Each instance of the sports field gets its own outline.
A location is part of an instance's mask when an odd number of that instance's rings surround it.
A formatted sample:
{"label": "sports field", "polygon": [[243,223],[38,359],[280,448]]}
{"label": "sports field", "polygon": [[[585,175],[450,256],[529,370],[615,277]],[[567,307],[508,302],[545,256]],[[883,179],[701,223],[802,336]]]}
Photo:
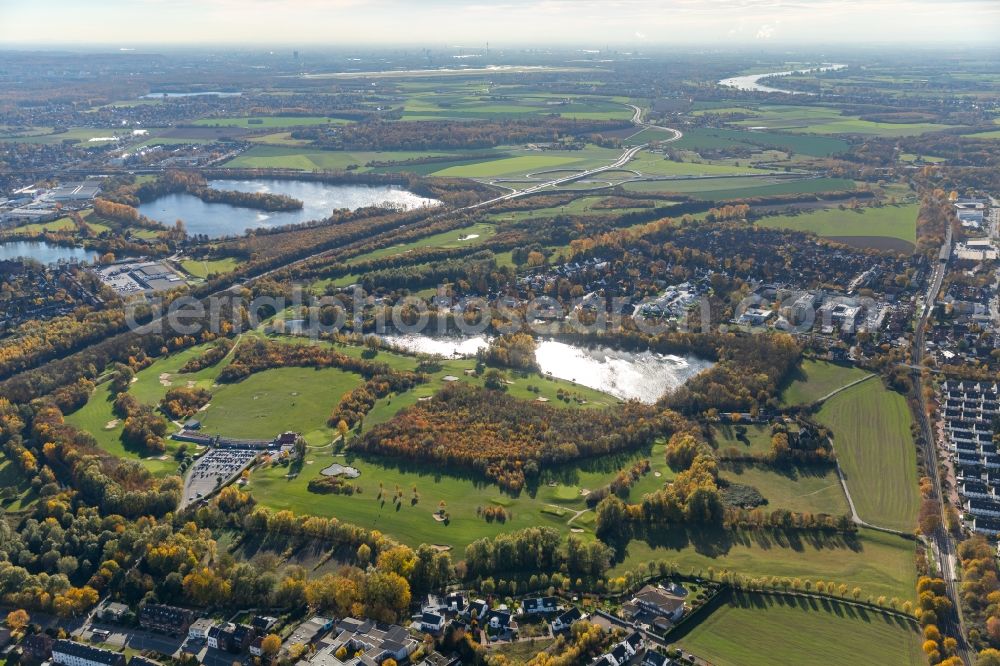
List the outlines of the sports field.
{"label": "sports field", "polygon": [[835,364],[830,362],[805,359],[792,374],[790,383],[783,388],[780,395],[780,401],[785,405],[799,405],[812,403],[833,391],[870,374],[866,371],[852,366]]}
{"label": "sports field", "polygon": [[816,416],[817,420],[831,429],[836,453],[856,508],[862,519],[876,525],[904,531],[914,530],[920,500],[918,490],[916,450],[910,430],[912,420],[909,408],[904,397],[885,388],[879,380],[872,379],[847,389],[825,402]]}
{"label": "sports field", "polygon": [[826,237],[880,237],[895,238],[911,244],[916,244],[916,223],[919,206],[915,204],[902,204],[860,208],[856,210],[833,208],[804,212],[797,215],[783,215],[763,217],[757,221],[757,225],[772,228],[784,228],[814,233]]}
{"label": "sports field", "polygon": [[855,666],[859,664],[883,664],[921,666],[927,662],[920,648],[921,637],[915,622],[908,622],[895,616],[831,601],[821,601],[781,595],[742,595],[715,610],[679,640],[680,647],[717,666],[771,666],[775,664],[794,664],[798,666]]}
{"label": "sports field", "polygon": [[614,567],[612,574],[616,575],[645,566],[648,561],[674,562],[682,573],[706,577],[711,566],[717,573],[727,569],[748,576],[772,576],[831,581],[861,587],[865,599],[869,595],[912,599],[915,595],[914,542],[892,534],[862,528],[853,538],[840,535],[826,536],[816,532],[793,532],[758,530],[734,532],[718,528],[670,527],[641,539],[633,539],[627,547],[625,559]]}

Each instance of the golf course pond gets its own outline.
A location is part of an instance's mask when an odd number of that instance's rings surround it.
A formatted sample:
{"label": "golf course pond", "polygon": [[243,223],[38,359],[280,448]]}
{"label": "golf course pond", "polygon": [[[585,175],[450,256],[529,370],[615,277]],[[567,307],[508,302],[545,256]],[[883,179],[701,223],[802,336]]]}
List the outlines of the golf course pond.
{"label": "golf course pond", "polygon": [[[536,352],[536,360],[542,373],[604,392],[621,399],[635,399],[647,403],[655,402],[667,392],[682,385],[693,376],[712,366],[712,362],[697,357],[660,354],[650,351],[634,352],[602,347],[588,348],[554,340],[540,340]],[[416,353],[434,354],[450,358],[474,356],[479,348],[490,344],[486,336],[456,337],[436,337],[427,335],[409,334],[382,336],[386,342]]]}

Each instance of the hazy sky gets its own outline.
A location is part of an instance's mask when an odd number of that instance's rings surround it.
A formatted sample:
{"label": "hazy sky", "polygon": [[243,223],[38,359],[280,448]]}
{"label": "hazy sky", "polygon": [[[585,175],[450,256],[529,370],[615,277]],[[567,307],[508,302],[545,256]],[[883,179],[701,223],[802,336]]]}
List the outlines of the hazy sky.
{"label": "hazy sky", "polygon": [[601,46],[695,44],[714,46],[733,44],[901,44],[996,45],[1000,31],[1000,0],[499,0],[495,2],[447,0],[0,0],[0,43],[48,45],[72,43],[100,43],[121,47],[163,43],[306,44],[447,44],[478,45],[488,40],[495,46],[554,43]]}

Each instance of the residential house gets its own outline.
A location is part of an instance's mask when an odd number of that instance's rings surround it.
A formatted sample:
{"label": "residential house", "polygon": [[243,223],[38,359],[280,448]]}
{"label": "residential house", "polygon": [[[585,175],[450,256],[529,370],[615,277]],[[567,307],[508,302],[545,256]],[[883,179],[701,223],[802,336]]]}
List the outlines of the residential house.
{"label": "residential house", "polygon": [[481,599],[476,599],[469,603],[468,610],[468,616],[470,620],[477,620],[482,621],[490,609],[488,603]]}
{"label": "residential house", "polygon": [[232,640],[230,644],[229,651],[234,653],[238,653],[247,649],[252,641],[257,636],[251,626],[244,624],[238,624],[234,629],[232,633]]}
{"label": "residential house", "polygon": [[646,585],[635,594],[631,602],[623,605],[622,609],[626,616],[630,616],[633,621],[652,621],[660,617],[665,618],[672,622],[680,620],[684,612],[684,597],[687,592],[678,586],[672,586],[669,590],[661,586]]}
{"label": "residential house", "polygon": [[129,608],[127,605],[117,602],[110,602],[101,609],[100,615],[103,620],[111,622],[121,622],[125,616],[129,614]]}
{"label": "residential house", "polygon": [[230,622],[222,625],[216,625],[210,628],[207,633],[207,643],[209,648],[221,650],[228,650],[232,639],[232,633],[235,628]]}
{"label": "residential house", "polygon": [[125,666],[125,658],[123,654],[99,648],[69,640],[60,639],[55,642],[52,648],[52,659],[54,663],[63,666]]}
{"label": "residential house", "polygon": [[316,642],[333,627],[333,620],[324,617],[314,616],[309,620],[300,624],[286,641],[286,645],[293,645],[297,644],[310,645]]}
{"label": "residential house", "polygon": [[557,616],[551,623],[552,632],[557,632],[569,630],[574,623],[585,618],[585,614],[577,607],[574,606]]}
{"label": "residential house", "polygon": [[556,597],[546,596],[547,597],[529,598],[523,600],[521,606],[522,613],[526,615],[545,614],[549,614],[556,613],[559,609],[558,603]]}
{"label": "residential house", "polygon": [[673,662],[666,655],[654,650],[647,650],[641,662],[641,666],[670,666]]}
{"label": "residential house", "polygon": [[[347,618],[335,626],[336,638],[317,651],[307,662],[310,666],[371,666],[380,664],[390,658],[399,663],[405,662],[419,645],[403,627],[367,620]],[[337,656],[340,651],[341,657]]]}
{"label": "residential house", "polygon": [[30,661],[42,662],[51,659],[54,640],[46,634],[33,634],[26,637],[21,641],[20,646],[23,657]]}
{"label": "residential house", "polygon": [[263,636],[270,632],[276,626],[278,619],[273,617],[257,615],[251,620],[251,625],[258,636]]}
{"label": "residential house", "polygon": [[207,640],[209,632],[212,628],[216,626],[215,622],[207,618],[199,618],[190,625],[188,631],[188,635],[189,639],[200,640]]}
{"label": "residential house", "polygon": [[182,635],[187,633],[192,619],[192,614],[189,610],[168,605],[147,603],[140,608],[139,617],[140,625],[145,629],[175,635]]}
{"label": "residential house", "polygon": [[445,617],[441,614],[425,611],[421,614],[420,623],[420,630],[427,633],[434,634],[438,634],[444,629],[445,623]]}

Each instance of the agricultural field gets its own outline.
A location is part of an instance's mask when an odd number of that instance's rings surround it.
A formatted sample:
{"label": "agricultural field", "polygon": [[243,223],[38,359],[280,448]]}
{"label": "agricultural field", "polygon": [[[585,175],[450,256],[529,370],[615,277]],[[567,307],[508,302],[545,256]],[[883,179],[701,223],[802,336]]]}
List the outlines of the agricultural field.
{"label": "agricultural field", "polygon": [[593,120],[626,120],[632,117],[633,111],[621,103],[598,97],[561,97],[547,94],[488,92],[483,84],[474,84],[470,86],[455,87],[444,90],[418,90],[413,85],[403,104],[403,120],[473,120],[507,118],[521,118],[544,115],[558,115],[565,118]]}
{"label": "agricultural field", "polygon": [[634,192],[689,195],[697,199],[719,201],[786,194],[809,193],[819,193],[854,189],[854,182],[846,179],[832,178],[817,178],[787,179],[764,177],[742,177],[736,176],[705,179],[630,182],[622,185],[623,189]]}
{"label": "agricultural field", "polygon": [[835,470],[829,466],[806,466],[773,468],[768,466],[737,463],[723,463],[720,467],[720,477],[726,481],[751,486],[757,489],[769,502],[761,508],[767,511],[778,509],[816,514],[824,513],[836,516],[850,514],[850,509]]}
{"label": "agricultural field", "polygon": [[765,131],[716,128],[694,128],[685,130],[683,138],[671,145],[677,148],[697,151],[702,149],[721,150],[750,147],[759,148],[775,148],[783,151],[819,157],[824,157],[848,151],[849,144],[841,139],[823,136],[805,136]]}
{"label": "agricultural field", "polygon": [[877,380],[869,380],[846,390],[827,400],[816,415],[817,420],[831,429],[836,453],[857,511],[862,519],[875,525],[908,532],[914,529],[920,501],[918,489],[916,449],[910,430],[912,419],[906,400],[902,395],[888,390]]}
{"label": "agricultural field", "polygon": [[877,206],[853,210],[836,208],[808,211],[795,215],[766,216],[757,220],[758,225],[771,228],[785,228],[814,233],[820,236],[842,240],[853,238],[880,238],[897,239],[911,246],[916,244],[916,222],[919,206],[915,204]]}
{"label": "agricultural field", "polygon": [[99,145],[118,140],[120,130],[110,129],[76,128],[56,133],[41,133],[31,132],[24,134],[0,134],[0,142],[10,142],[48,144],[58,144],[66,141],[77,142],[87,145]]}
{"label": "agricultural field", "polygon": [[825,361],[819,361],[804,359],[792,377],[792,381],[782,390],[780,398],[782,403],[789,406],[796,405],[811,404],[831,392],[869,375],[866,371],[855,367],[836,364]]}
{"label": "agricultural field", "polygon": [[342,118],[313,116],[253,116],[251,117],[233,117],[205,118],[195,121],[194,125],[214,127],[241,127],[250,129],[277,128],[304,126],[330,125],[345,124],[351,121]]}
{"label": "agricultural field", "polygon": [[648,176],[711,176],[764,175],[772,172],[766,170],[742,166],[695,162],[682,162],[666,159],[662,156],[642,151],[633,160],[629,162],[628,167]]}
{"label": "agricultural field", "polygon": [[733,125],[753,129],[826,135],[835,134],[857,134],[890,137],[912,136],[934,131],[949,129],[955,126],[927,122],[909,123],[893,123],[862,120],[857,116],[845,115],[835,108],[818,106],[772,105],[761,105],[752,111],[753,115],[751,119],[735,121]]}
{"label": "agricultural field", "polygon": [[612,576],[644,566],[649,561],[667,561],[677,565],[681,573],[708,577],[710,567],[717,572],[729,570],[753,577],[772,576],[831,581],[860,587],[865,595],[895,597],[902,600],[914,599],[916,576],[914,568],[915,543],[899,536],[862,528],[853,536],[759,530],[733,532],[720,528],[693,527],[675,528],[630,541],[624,559],[615,566]]}
{"label": "agricultural field", "polygon": [[884,664],[920,666],[927,661],[920,647],[922,638],[915,623],[891,615],[828,600],[811,600],[780,595],[741,595],[716,609],[678,640],[681,647],[718,666],[769,666],[776,663],[803,666],[853,666],[857,664]]}
{"label": "agricultural field", "polygon": [[359,171],[366,171],[365,164],[374,160],[400,160],[445,155],[444,151],[416,152],[360,152],[356,153],[276,145],[257,145],[226,163],[225,167],[236,168],[286,168],[307,170],[342,170],[355,164]]}
{"label": "agricultural field", "polygon": [[576,170],[583,170],[605,165],[615,161],[622,154],[619,150],[589,145],[582,150],[555,150],[541,151],[516,148],[507,151],[511,156],[492,160],[451,166],[437,170],[431,175],[443,177],[457,177],[487,179],[508,177],[513,178],[561,169]]}

